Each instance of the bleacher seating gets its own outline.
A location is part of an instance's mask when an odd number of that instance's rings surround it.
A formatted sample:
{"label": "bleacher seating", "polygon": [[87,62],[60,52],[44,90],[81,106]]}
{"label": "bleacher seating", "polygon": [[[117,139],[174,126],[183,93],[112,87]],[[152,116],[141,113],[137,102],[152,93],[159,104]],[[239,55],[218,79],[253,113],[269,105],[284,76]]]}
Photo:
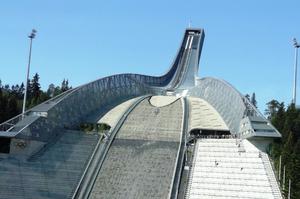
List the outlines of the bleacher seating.
{"label": "bleacher seating", "polygon": [[233,139],[198,139],[195,148],[194,157],[186,193],[186,198],[194,199],[199,198],[271,198],[282,198],[271,166],[269,167],[265,164],[270,163],[268,158],[266,160],[267,155],[258,149],[247,140]]}

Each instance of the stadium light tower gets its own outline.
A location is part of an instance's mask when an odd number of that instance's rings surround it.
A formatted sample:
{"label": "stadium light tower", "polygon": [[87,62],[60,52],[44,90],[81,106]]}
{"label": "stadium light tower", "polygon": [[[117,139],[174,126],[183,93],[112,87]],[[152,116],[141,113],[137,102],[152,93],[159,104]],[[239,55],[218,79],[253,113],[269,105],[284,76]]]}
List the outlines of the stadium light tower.
{"label": "stadium light tower", "polygon": [[26,74],[25,87],[24,97],[23,104],[22,113],[22,117],[24,117],[25,110],[26,104],[27,91],[28,87],[28,82],[30,69],[31,57],[32,46],[32,42],[36,35],[37,31],[34,29],[33,28],[31,33],[28,37],[30,40],[29,59],[28,57],[27,76]]}
{"label": "stadium light tower", "polygon": [[297,80],[297,65],[298,53],[298,49],[300,46],[300,45],[297,41],[295,37],[293,40],[293,44],[295,49],[295,56],[294,71],[294,80],[293,95],[292,104],[293,102],[296,106],[296,96]]}

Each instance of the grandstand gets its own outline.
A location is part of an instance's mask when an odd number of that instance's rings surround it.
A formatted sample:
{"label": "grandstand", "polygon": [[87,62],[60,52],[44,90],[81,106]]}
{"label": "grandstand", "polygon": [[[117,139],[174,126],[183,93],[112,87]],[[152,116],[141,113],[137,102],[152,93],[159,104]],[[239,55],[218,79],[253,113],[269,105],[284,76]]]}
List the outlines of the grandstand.
{"label": "grandstand", "polygon": [[260,151],[252,144],[249,141],[231,138],[227,139],[209,139],[201,139],[197,140],[193,162],[186,194],[186,198],[222,198],[226,197],[233,198],[280,198],[280,191],[272,173],[272,170],[267,169],[266,161],[264,159],[265,153]]}
{"label": "grandstand", "polygon": [[[0,198],[12,199],[19,198],[43,198],[47,199],[78,198],[187,198],[282,198],[272,164],[267,154],[270,142],[282,136],[248,100],[231,85],[223,80],[208,77],[200,78],[197,75],[204,38],[204,31],[200,29],[187,29],[185,33],[176,57],[167,73],[157,77],[134,74],[122,74],[105,77],[70,90],[31,109],[25,113],[0,124],[0,140],[7,145],[0,155]],[[112,127],[104,132],[82,132],[80,126],[87,123],[104,123]]]}

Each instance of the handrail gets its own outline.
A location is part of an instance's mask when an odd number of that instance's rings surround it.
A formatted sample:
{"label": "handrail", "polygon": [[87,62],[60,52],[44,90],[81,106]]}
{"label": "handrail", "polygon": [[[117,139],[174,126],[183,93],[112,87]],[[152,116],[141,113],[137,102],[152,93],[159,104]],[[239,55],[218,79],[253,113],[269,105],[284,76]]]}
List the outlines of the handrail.
{"label": "handrail", "polygon": [[[39,118],[36,118],[36,119],[32,121],[19,130],[18,133],[22,132],[22,131],[34,122]],[[15,126],[11,127],[12,128]]]}
{"label": "handrail", "polygon": [[[90,85],[98,81],[115,76],[117,75],[114,75],[102,78],[101,78],[92,82],[79,86],[73,89],[68,90],[52,98],[51,98],[41,104],[48,104],[53,103],[50,108],[54,106],[59,104],[68,97],[76,92],[81,89],[88,85]],[[24,118],[24,116],[28,115],[36,106],[29,109],[23,114],[22,113],[0,124],[0,130],[3,131],[9,131],[13,129],[16,124]],[[122,74],[127,78],[135,82],[140,84],[142,86],[151,88],[156,90],[156,92],[157,92],[161,91],[154,87],[153,88],[150,86],[142,82],[139,82],[137,78],[136,80],[134,77],[134,74]]]}
{"label": "handrail", "polygon": [[[3,128],[4,131],[8,131],[11,130],[11,129],[14,125],[20,121],[20,120],[19,118],[23,116],[23,114],[19,114],[19,115],[16,116],[0,124],[0,130]],[[7,129],[5,129],[5,125],[9,126],[9,128]],[[24,114],[25,115],[25,114],[29,112],[27,110]],[[18,121],[15,121],[16,120]]]}
{"label": "handrail", "polygon": [[[23,119],[23,116],[25,116],[30,112],[31,112],[34,107],[31,107],[33,108],[27,110],[25,113],[21,113],[8,120],[7,120],[0,124],[0,131],[2,127],[4,130],[5,131],[9,132],[17,123]],[[42,104],[46,104],[57,99],[61,98],[61,99],[54,103],[56,104],[60,102],[62,100],[67,96],[76,90],[76,88],[74,88],[66,91],[54,97],[49,99],[42,103]],[[11,126],[7,129],[5,129],[5,125]]]}
{"label": "handrail", "polygon": [[190,195],[191,185],[193,177],[193,173],[196,162],[196,157],[198,150],[197,138],[196,140],[195,138],[195,142],[193,150],[191,159],[192,163],[191,163],[188,175],[188,182],[186,186],[185,195],[184,193],[185,197],[184,195],[185,198],[189,198]]}
{"label": "handrail", "polygon": [[[282,195],[279,183],[277,178],[276,177],[275,173],[271,164],[270,158],[269,158],[268,154],[264,153],[265,152],[260,152],[262,161],[267,174],[268,180],[271,186],[272,192],[274,194],[276,194],[276,190],[274,188],[276,187],[272,186],[272,184],[271,179],[273,175],[273,179],[274,177],[276,184],[274,185],[278,187],[275,188],[278,188],[278,193],[280,194],[280,198],[283,198]],[[267,166],[268,164],[268,167],[272,170],[269,170],[273,173],[270,174],[268,171]]]}
{"label": "handrail", "polygon": [[181,98],[183,112],[182,115],[183,116],[182,118],[181,137],[177,154],[173,176],[172,182],[169,195],[169,198],[177,198],[179,189],[180,180],[180,176],[182,172],[182,168],[184,159],[184,153],[186,145],[186,136],[188,129],[188,106],[187,99],[185,98]]}

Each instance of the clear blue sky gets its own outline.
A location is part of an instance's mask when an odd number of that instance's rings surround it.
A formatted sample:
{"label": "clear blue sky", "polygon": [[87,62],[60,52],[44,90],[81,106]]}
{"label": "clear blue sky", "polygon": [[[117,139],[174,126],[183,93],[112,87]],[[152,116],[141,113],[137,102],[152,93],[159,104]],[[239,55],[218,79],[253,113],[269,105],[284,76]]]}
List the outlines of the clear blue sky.
{"label": "clear blue sky", "polygon": [[[28,56],[29,41],[26,37],[34,27],[38,32],[33,45],[31,76],[36,72],[40,73],[42,89],[47,90],[49,83],[60,84],[64,78],[69,79],[70,84],[74,87],[102,77],[118,73],[131,72],[152,75],[160,75],[168,69],[177,51],[184,31],[191,19],[193,27],[204,28],[206,35],[201,58],[199,73],[199,77],[212,76],[226,80],[233,85],[244,94],[255,92],[261,111],[265,108],[265,103],[273,99],[289,103],[291,99],[294,51],[292,44],[292,38],[297,36],[300,41],[300,1],[253,0],[245,1],[228,0],[210,1],[195,0],[191,1],[164,1],[160,0],[142,1],[117,1],[113,0],[107,1],[69,1],[53,0],[49,1],[32,0],[20,1],[12,0],[0,2],[0,22],[1,26],[0,41],[0,79],[7,84],[16,84],[24,81]],[[300,93],[297,100],[300,102]]]}

